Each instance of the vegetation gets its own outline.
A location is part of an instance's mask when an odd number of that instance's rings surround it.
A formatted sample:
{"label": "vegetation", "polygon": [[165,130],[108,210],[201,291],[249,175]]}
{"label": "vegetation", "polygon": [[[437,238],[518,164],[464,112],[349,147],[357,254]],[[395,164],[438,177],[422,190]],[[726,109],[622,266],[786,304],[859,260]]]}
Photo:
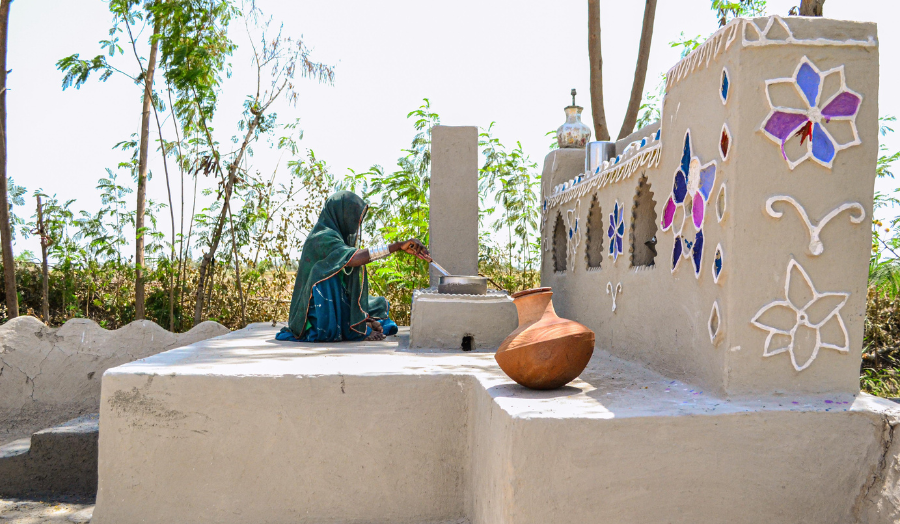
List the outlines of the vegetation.
{"label": "vegetation", "polygon": [[[158,227],[160,213],[166,212],[167,204],[148,201],[147,210],[145,284],[147,288],[145,318],[183,332],[204,319],[215,320],[235,329],[252,322],[286,319],[293,286],[295,265],[305,237],[314,225],[326,197],[337,189],[350,189],[364,196],[372,204],[363,229],[367,245],[415,237],[428,241],[431,129],[441,121],[426,98],[421,106],[407,115],[415,129],[414,138],[391,172],[375,164],[367,171],[337,178],[313,151],[299,148],[301,132],[296,123],[268,126],[277,148],[289,156],[287,181],[276,183],[274,172],[267,176],[246,168],[235,181],[231,201],[234,211],[222,220],[223,199],[194,214],[183,247],[178,234],[173,257],[172,243]],[[109,169],[96,186],[102,197],[102,207],[94,213],[74,210],[76,202],[41,193],[40,221],[36,210],[30,221],[19,220],[21,235],[38,234],[47,239],[49,324],[58,325],[73,317],[91,318],[111,330],[136,319],[136,264],[127,256],[128,240],[121,231],[136,224],[132,187],[114,171]],[[520,144],[509,150],[492,134],[493,122],[479,136],[484,158],[480,179],[482,229],[479,267],[499,287],[512,291],[534,287],[539,280],[537,165],[526,156]],[[429,285],[426,264],[412,257],[394,256],[368,265],[371,292],[387,297],[394,308],[392,314],[400,324],[408,323],[412,291]],[[42,264],[26,251],[15,262],[21,312],[42,317]],[[191,259],[191,248],[207,251],[216,234],[230,249],[221,250],[203,270],[203,259]],[[201,307],[195,287],[202,271],[206,271]],[[25,189],[12,183],[19,206]],[[194,178],[203,173],[195,169]]]}
{"label": "vegetation", "polygon": [[[873,219],[873,242],[869,270],[869,289],[863,355],[861,383],[864,390],[881,396],[900,397],[900,214],[896,214],[887,223]],[[882,142],[876,170],[878,178],[895,178],[891,167],[900,157],[900,152],[889,152]],[[875,192],[874,210],[895,209],[900,203],[900,188],[895,188],[892,193]],[[897,120],[890,116],[881,118],[880,135],[884,137],[893,131],[892,124]]]}

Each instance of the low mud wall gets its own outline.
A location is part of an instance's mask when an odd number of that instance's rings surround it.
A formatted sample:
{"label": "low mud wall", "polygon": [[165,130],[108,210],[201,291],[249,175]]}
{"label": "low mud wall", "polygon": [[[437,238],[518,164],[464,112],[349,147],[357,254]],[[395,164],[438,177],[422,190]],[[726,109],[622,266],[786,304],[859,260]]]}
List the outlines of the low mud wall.
{"label": "low mud wall", "polygon": [[92,320],[72,319],[59,328],[49,328],[34,317],[26,316],[13,319],[0,327],[0,444],[29,435],[33,432],[81,415],[99,411],[101,377],[107,369],[175,348],[228,333],[228,329],[217,322],[203,322],[184,334],[173,334],[151,321],[136,321],[116,330],[106,330]]}

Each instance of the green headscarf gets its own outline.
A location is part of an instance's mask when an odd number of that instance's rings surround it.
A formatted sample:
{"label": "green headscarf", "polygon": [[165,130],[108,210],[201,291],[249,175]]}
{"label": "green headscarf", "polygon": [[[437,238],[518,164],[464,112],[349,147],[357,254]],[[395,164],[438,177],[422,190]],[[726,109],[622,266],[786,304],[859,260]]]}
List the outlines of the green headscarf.
{"label": "green headscarf", "polygon": [[350,326],[354,331],[365,334],[366,330],[364,322],[368,316],[369,307],[368,283],[364,266],[344,268],[357,250],[356,246],[360,228],[368,206],[362,198],[349,191],[340,191],[328,197],[317,223],[304,243],[297,273],[289,312],[288,327],[296,337],[301,338],[306,327],[308,308],[313,286],[335,275],[343,270],[346,274],[345,282],[350,301]]}

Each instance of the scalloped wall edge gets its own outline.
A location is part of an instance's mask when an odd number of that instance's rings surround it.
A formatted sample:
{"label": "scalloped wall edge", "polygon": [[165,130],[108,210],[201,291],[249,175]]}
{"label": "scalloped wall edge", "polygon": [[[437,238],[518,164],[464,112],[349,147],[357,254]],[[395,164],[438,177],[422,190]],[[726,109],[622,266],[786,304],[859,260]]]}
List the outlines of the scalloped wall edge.
{"label": "scalloped wall edge", "polygon": [[90,319],[71,319],[58,328],[48,327],[35,317],[23,315],[0,326],[0,444],[61,422],[99,409],[102,376],[107,369],[157,354],[229,333],[228,328],[216,322],[204,322],[184,333],[172,333],[151,321],[135,321],[115,330],[107,330]]}

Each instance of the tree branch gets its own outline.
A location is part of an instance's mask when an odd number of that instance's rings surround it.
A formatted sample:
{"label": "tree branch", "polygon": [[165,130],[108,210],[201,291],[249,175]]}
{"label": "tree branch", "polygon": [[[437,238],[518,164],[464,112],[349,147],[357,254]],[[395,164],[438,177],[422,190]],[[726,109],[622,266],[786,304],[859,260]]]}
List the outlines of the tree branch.
{"label": "tree branch", "polygon": [[631,95],[622,126],[617,139],[623,139],[634,131],[640,105],[642,99],[647,70],[654,23],[657,0],[646,0],[639,49]]}
{"label": "tree branch", "polygon": [[589,61],[590,65],[590,100],[596,140],[607,141],[610,137],[606,121],[603,100],[602,69],[600,10],[599,0],[588,0]]}

